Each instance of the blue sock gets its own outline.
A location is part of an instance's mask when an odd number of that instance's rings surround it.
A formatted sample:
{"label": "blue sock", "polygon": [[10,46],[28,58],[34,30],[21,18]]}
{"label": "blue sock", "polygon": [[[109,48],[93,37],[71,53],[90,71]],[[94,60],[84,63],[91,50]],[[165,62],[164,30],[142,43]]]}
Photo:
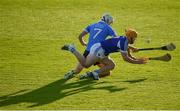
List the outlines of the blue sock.
{"label": "blue sock", "polygon": [[71,53],[74,53],[75,51],[74,47],[73,49],[72,47],[70,50]]}
{"label": "blue sock", "polygon": [[99,72],[101,72],[99,70],[95,70],[86,74],[90,77],[94,77],[93,76],[92,72],[96,72],[99,76]]}
{"label": "blue sock", "polygon": [[98,69],[93,71],[97,73],[98,73],[99,76],[100,70]]}
{"label": "blue sock", "polygon": [[93,77],[93,74],[90,72],[86,74],[90,77]]}

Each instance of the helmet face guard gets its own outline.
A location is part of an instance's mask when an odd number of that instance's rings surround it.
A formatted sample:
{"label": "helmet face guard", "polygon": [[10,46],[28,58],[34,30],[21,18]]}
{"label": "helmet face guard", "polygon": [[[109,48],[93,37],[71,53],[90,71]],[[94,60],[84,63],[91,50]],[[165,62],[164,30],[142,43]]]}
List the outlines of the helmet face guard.
{"label": "helmet face guard", "polygon": [[103,15],[101,20],[102,20],[106,23],[110,25],[112,22],[113,24],[113,20],[114,21],[112,16],[108,14],[105,14]]}

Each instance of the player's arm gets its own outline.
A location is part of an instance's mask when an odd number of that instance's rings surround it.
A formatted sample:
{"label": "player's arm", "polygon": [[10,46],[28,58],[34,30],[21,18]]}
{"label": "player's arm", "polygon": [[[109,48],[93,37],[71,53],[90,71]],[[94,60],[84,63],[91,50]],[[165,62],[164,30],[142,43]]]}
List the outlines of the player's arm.
{"label": "player's arm", "polygon": [[110,27],[108,27],[109,32],[109,36],[113,37],[117,37],[117,35],[115,31]]}
{"label": "player's arm", "polygon": [[82,31],[79,36],[78,38],[79,38],[80,43],[84,46],[86,46],[87,45],[83,38],[84,36],[88,34],[88,32],[86,31]]}
{"label": "player's arm", "polygon": [[135,64],[142,64],[146,63],[146,60],[144,59],[138,59],[134,57],[133,58],[129,56],[128,52],[121,52],[122,57],[124,61]]}
{"label": "player's arm", "polygon": [[128,48],[133,52],[138,52],[139,51],[138,48],[137,48],[133,46],[129,45]]}
{"label": "player's arm", "polygon": [[135,57],[131,54],[131,50],[128,46],[127,52],[129,57],[133,59],[136,59],[136,57]]}

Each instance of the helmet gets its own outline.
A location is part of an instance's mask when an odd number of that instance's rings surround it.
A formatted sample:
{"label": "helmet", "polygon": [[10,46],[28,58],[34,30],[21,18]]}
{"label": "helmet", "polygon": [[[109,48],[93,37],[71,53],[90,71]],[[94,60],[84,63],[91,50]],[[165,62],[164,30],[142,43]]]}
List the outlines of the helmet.
{"label": "helmet", "polygon": [[100,19],[102,20],[108,24],[111,25],[109,24],[113,23],[113,17],[111,15],[107,14],[103,14],[102,18]]}
{"label": "helmet", "polygon": [[126,29],[125,30],[125,34],[128,39],[130,44],[133,44],[136,38],[137,38],[137,34],[138,34],[134,29],[130,28]]}
{"label": "helmet", "polygon": [[131,38],[136,38],[138,33],[133,29],[131,28],[127,28],[129,29],[125,29],[125,33],[126,37]]}

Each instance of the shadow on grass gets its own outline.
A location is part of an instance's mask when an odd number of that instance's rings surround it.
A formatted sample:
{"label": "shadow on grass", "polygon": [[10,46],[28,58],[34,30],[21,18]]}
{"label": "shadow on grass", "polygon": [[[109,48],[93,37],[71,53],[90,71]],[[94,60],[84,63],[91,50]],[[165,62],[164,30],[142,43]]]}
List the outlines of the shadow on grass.
{"label": "shadow on grass", "polygon": [[127,82],[131,84],[135,83],[142,82],[148,79],[146,78],[142,78],[144,79],[139,79],[131,80],[121,81],[123,82]]}
{"label": "shadow on grass", "polygon": [[91,90],[106,90],[110,92],[122,91],[123,90],[128,89],[126,88],[117,88],[114,86],[104,85],[106,86],[99,85],[101,86],[92,87],[98,84],[102,84],[106,82],[100,82],[89,80],[83,80],[76,82],[70,83],[66,83],[66,80],[62,79],[60,80],[58,80],[47,85],[27,93],[16,95],[19,93],[24,91],[26,90],[18,91],[18,92],[7,95],[0,97],[0,107],[16,104],[27,102],[25,103],[32,103],[33,105],[27,107],[33,107],[48,104],[60,99],[62,99],[65,97],[79,93]]}
{"label": "shadow on grass", "polygon": [[23,92],[27,91],[27,89],[23,90],[21,90],[7,95],[0,97],[0,100],[2,100],[14,95],[16,95]]}

